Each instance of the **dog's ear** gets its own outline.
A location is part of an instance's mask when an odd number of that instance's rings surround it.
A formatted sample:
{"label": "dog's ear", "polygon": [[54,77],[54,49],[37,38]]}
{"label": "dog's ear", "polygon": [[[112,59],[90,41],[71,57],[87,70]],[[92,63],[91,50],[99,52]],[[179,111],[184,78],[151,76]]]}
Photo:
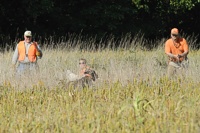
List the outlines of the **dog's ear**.
{"label": "dog's ear", "polygon": [[98,76],[94,70],[92,70],[92,79],[94,82],[97,78],[98,80]]}
{"label": "dog's ear", "polygon": [[98,77],[98,76],[95,71],[91,69],[87,69],[84,73],[84,74],[88,74],[91,75],[91,78],[94,82]]}
{"label": "dog's ear", "polygon": [[98,76],[96,72],[97,71],[94,71],[94,75],[97,80]]}

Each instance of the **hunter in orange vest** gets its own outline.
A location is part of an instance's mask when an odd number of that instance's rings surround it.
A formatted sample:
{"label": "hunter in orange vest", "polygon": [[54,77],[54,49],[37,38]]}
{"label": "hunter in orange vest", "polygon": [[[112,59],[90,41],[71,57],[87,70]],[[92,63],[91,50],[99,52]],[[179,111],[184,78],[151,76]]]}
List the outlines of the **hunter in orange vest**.
{"label": "hunter in orange vest", "polygon": [[166,41],[165,44],[165,52],[168,57],[169,57],[168,70],[168,76],[171,77],[176,75],[179,74],[179,75],[183,73],[188,67],[188,60],[187,56],[189,52],[189,47],[187,42],[186,39],[181,37],[177,28],[173,28],[172,30],[171,28],[171,38]]}
{"label": "hunter in orange vest", "polygon": [[20,61],[24,61],[24,60],[27,55],[30,62],[35,62],[37,57],[36,56],[36,52],[38,52],[37,47],[37,43],[36,42],[32,42],[32,44],[31,44],[27,53],[29,54],[26,55],[25,41],[24,43],[24,41],[20,41],[18,45],[18,54],[19,52],[18,56],[19,54],[18,61],[22,62]]}
{"label": "hunter in orange vest", "polygon": [[37,59],[42,57],[42,52],[37,42],[32,42],[32,36],[31,31],[25,31],[24,36],[24,41],[20,41],[17,45],[12,59],[12,63],[14,67],[14,69],[17,62],[19,63],[19,64],[17,68],[17,72],[22,72],[26,70],[30,71],[31,70],[36,69],[37,65]]}

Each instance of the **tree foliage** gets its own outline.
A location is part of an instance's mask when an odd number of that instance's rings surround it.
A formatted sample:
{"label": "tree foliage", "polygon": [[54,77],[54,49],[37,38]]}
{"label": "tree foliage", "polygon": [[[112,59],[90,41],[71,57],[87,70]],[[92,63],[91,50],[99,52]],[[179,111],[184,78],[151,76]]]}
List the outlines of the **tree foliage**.
{"label": "tree foliage", "polygon": [[139,32],[144,33],[145,37],[152,39],[167,36],[169,31],[172,27],[177,27],[186,33],[194,33],[198,34],[200,29],[199,22],[199,16],[198,10],[200,7],[200,0],[127,0],[101,0],[97,1],[91,0],[35,0],[23,0],[19,1],[11,0],[12,1],[1,0],[0,5],[0,35],[5,36],[9,35],[13,38],[18,37],[23,34],[24,30],[28,29],[39,35],[51,35],[64,36],[68,33],[79,33],[96,36],[96,35],[100,37],[111,34],[118,36],[123,34],[130,33],[133,35]]}

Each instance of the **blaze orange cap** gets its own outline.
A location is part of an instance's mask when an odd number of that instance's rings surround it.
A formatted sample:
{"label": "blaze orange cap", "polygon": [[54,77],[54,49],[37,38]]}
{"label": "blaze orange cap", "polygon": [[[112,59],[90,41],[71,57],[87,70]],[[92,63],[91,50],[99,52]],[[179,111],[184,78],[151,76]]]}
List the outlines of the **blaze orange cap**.
{"label": "blaze orange cap", "polygon": [[179,34],[179,32],[177,28],[173,28],[172,30],[171,28],[171,34]]}

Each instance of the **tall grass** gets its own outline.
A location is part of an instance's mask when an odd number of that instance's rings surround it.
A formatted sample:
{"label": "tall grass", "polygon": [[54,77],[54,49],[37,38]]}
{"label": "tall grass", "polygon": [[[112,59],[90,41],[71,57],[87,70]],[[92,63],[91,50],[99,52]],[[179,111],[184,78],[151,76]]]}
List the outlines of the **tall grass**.
{"label": "tall grass", "polygon": [[[51,39],[42,45],[44,55],[42,59],[38,61],[40,68],[40,72],[34,76],[20,79],[16,77],[14,71],[11,66],[11,60],[13,53],[12,49],[3,52],[0,59],[1,63],[0,70],[1,77],[0,96],[0,132],[154,132],[200,132],[200,114],[200,99],[199,95],[200,91],[200,78],[199,74],[200,54],[198,50],[191,50],[189,54],[190,66],[185,77],[179,77],[175,79],[170,79],[166,76],[167,66],[167,58],[164,52],[164,42],[166,39],[159,40],[156,42],[148,42],[141,36],[136,36],[134,39],[127,35],[122,39],[117,42],[119,44],[116,48],[116,43],[112,38],[106,42],[100,41],[98,45],[92,38],[86,42],[79,38],[70,37],[67,41],[63,38],[53,47],[50,46],[54,43]],[[99,77],[94,86],[95,89],[86,89],[76,92],[72,95],[58,82],[61,80],[67,83],[66,72],[68,69],[74,72],[78,72],[78,58],[86,58],[89,65],[97,71]],[[149,46],[159,46],[150,50],[144,47],[146,43],[150,43]],[[195,42],[193,38],[188,42]]]}

